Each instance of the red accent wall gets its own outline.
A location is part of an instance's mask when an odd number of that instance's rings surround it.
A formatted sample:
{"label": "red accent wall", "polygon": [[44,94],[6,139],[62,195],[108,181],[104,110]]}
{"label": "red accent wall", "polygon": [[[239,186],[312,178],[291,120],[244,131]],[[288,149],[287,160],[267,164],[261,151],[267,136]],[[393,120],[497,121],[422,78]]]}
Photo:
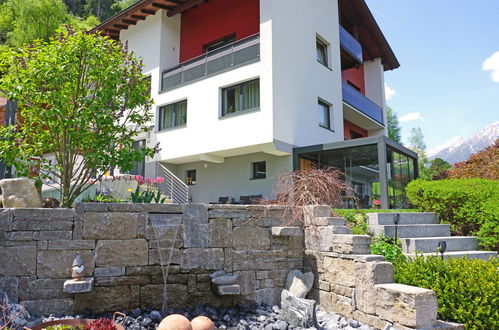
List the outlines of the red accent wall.
{"label": "red accent wall", "polygon": [[365,95],[365,89],[364,70],[363,65],[361,65],[358,69],[354,68],[342,71],[342,80],[345,82],[349,81],[354,85],[360,89],[361,94]]}
{"label": "red accent wall", "polygon": [[351,139],[350,131],[353,131],[358,134],[362,135],[362,137],[368,137],[368,131],[354,124],[347,120],[344,120],[344,139],[347,140]]}
{"label": "red accent wall", "polygon": [[211,0],[182,14],[181,23],[180,62],[191,59],[204,53],[203,46],[233,33],[236,33],[236,41],[260,32],[259,31],[260,24],[259,5],[259,0]]}

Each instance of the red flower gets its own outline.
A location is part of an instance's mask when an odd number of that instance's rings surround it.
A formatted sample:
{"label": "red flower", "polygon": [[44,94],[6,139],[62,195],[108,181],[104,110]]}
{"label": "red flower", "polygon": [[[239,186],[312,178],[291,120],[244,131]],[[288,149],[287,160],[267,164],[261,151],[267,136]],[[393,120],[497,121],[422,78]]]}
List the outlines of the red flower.
{"label": "red flower", "polygon": [[378,200],[374,200],[373,203],[375,205],[379,205],[382,203]]}

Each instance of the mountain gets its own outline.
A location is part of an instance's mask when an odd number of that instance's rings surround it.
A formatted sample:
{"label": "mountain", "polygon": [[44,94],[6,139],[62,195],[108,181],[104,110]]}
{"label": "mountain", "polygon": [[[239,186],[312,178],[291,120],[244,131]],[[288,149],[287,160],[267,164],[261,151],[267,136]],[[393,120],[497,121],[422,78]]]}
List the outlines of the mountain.
{"label": "mountain", "polygon": [[468,159],[470,155],[476,153],[493,144],[495,140],[499,138],[499,121],[496,121],[478,132],[468,139],[466,140],[459,136],[451,139],[436,147],[427,150],[428,159],[440,158],[452,164],[458,162]]}

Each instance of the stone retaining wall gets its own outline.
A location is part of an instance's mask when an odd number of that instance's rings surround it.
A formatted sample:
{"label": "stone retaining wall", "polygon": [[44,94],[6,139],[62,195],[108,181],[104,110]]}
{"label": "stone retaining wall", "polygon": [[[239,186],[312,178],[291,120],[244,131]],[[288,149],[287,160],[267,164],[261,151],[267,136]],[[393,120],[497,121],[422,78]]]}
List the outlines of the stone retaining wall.
{"label": "stone retaining wall", "polygon": [[[71,209],[0,209],[0,285],[14,301],[21,300],[31,312],[39,314],[82,312],[86,307],[98,312],[145,307],[159,309],[162,303],[163,277],[160,262],[160,250],[165,264],[168,259],[177,225],[181,223],[175,239],[167,283],[170,306],[180,307],[200,303],[210,303],[215,305],[259,302],[278,303],[289,270],[303,267],[303,237],[272,236],[271,228],[287,221],[284,209],[273,207],[191,204],[186,206],[149,204],[104,204],[82,203]],[[87,277],[94,277],[94,289],[89,293],[71,294],[63,293],[63,282],[70,278],[70,268],[77,251],[82,255],[87,271]],[[238,274],[242,295],[218,296],[211,291],[209,274],[219,270]],[[160,239],[158,245],[153,224]]]}
{"label": "stone retaining wall", "polygon": [[[314,270],[315,283],[308,297],[315,300],[325,311],[332,311],[381,329],[389,322],[397,329],[463,329],[459,325],[437,322],[437,301],[434,291],[393,283],[393,266],[382,257],[369,254],[370,236],[348,235],[344,219],[330,217],[331,209],[325,206],[306,207],[303,227],[282,227],[290,220],[284,208],[269,206],[253,206],[190,204],[185,206],[166,204],[80,203],[73,209],[0,209],[0,286],[14,301],[21,301],[34,314],[60,313],[69,314],[82,312],[87,307],[99,313],[141,307],[158,309],[162,306],[163,282],[161,263],[167,264],[172,250],[167,286],[169,306],[180,307],[202,303],[225,305],[260,303],[278,304],[289,271],[293,269]],[[70,278],[70,268],[77,251],[82,255],[87,271],[87,276],[95,279],[92,292],[73,294],[63,292],[63,283]],[[209,274],[219,270],[239,275],[240,294],[221,296],[214,293]]]}

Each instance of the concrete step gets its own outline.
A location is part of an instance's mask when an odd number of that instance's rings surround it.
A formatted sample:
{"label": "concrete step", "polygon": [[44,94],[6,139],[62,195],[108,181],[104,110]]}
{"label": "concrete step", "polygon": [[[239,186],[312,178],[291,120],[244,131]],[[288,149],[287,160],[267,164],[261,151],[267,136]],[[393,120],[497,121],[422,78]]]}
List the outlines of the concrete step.
{"label": "concrete step", "polygon": [[422,224],[439,224],[438,216],[434,213],[428,212],[408,212],[404,213],[402,212],[400,213],[367,213],[369,225],[393,225],[396,215],[399,215],[399,225]]}
{"label": "concrete step", "polygon": [[317,217],[316,219],[315,217],[314,225],[319,226],[344,226],[346,225],[346,221],[344,218],[340,217]]}
{"label": "concrete step", "polygon": [[375,236],[382,235],[389,237],[395,237],[395,228],[398,227],[398,237],[401,238],[431,237],[439,237],[450,236],[450,224],[425,224],[421,225],[397,225],[399,226],[391,225],[369,225],[369,232]]}
{"label": "concrete step", "polygon": [[406,253],[415,253],[416,251],[426,253],[436,252],[439,241],[446,241],[446,252],[457,251],[471,251],[479,249],[477,239],[474,237],[454,236],[452,237],[431,237],[409,238],[401,238],[402,250]]}
{"label": "concrete step", "polygon": [[[468,257],[471,259],[480,259],[487,260],[491,257],[497,258],[498,256],[498,252],[494,251],[451,251],[453,252],[444,253],[444,259],[453,258],[457,258]],[[440,257],[440,254],[438,254],[434,252],[431,253],[424,253],[422,254],[426,257]],[[404,254],[408,257],[415,257],[416,255],[412,253],[407,253],[409,254]]]}

